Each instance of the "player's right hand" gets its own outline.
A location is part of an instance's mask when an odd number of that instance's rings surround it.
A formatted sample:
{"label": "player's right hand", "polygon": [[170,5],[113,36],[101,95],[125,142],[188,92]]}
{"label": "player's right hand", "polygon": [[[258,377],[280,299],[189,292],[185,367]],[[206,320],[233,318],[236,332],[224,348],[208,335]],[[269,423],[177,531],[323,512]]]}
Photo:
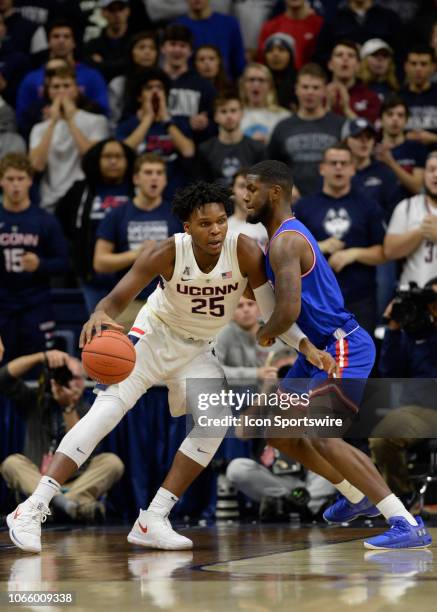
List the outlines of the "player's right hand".
{"label": "player's right hand", "polygon": [[79,347],[82,348],[85,344],[91,340],[94,332],[99,336],[102,334],[102,326],[109,327],[121,332],[124,332],[124,327],[116,322],[103,311],[101,310],[93,313],[88,321],[84,325],[82,329],[79,341]]}
{"label": "player's right hand", "polygon": [[339,374],[339,367],[332,355],[327,352],[317,348],[306,338],[301,340],[299,347],[299,351],[306,357],[307,361],[321,370],[323,370],[327,373],[329,377],[337,377]]}

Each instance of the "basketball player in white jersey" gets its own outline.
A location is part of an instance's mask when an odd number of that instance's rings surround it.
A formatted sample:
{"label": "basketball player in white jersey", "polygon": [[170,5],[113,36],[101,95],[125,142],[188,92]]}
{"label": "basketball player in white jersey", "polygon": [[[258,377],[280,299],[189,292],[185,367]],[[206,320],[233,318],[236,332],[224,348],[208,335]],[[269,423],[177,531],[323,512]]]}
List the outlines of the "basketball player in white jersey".
{"label": "basketball player in white jersey", "polygon": [[[114,320],[146,285],[159,275],[160,284],[139,313],[129,334],[134,343],[137,357],[134,370],[126,380],[100,391],[91,409],[64,437],[47,472],[32,495],[7,517],[10,536],[16,546],[30,552],[41,552],[41,524],[50,513],[49,503],[65,481],[84,463],[101,439],[109,433],[152,385],[165,383],[169,389],[169,402],[171,414],[177,417],[193,407],[187,406],[186,379],[207,379],[204,385],[219,384],[221,389],[225,374],[212,351],[213,339],[231,318],[249,282],[266,321],[272,312],[273,291],[266,281],[263,254],[254,241],[243,235],[227,235],[227,218],[232,208],[229,191],[222,186],[197,183],[186,188],[176,196],[173,210],[184,224],[185,233],[176,235],[158,244],[152,251],[144,252],[134,265],[107,297],[100,301],[91,317],[82,330],[81,346],[105,326],[121,329]],[[178,499],[212,459],[226,432],[226,428],[217,431],[217,437],[208,437],[202,427],[196,425],[180,446],[168,475],[147,509],[141,511],[128,537],[129,542],[155,548],[174,550],[192,548],[192,541],[174,531],[167,517]],[[285,341],[302,351],[311,363],[331,373],[336,371],[336,363],[330,355],[315,348],[296,325],[283,336]]]}

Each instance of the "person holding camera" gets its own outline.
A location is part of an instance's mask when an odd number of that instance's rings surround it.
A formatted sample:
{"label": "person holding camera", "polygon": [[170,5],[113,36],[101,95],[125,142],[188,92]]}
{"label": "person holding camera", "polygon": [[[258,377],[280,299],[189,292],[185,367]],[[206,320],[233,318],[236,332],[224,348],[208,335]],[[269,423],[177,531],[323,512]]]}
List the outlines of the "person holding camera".
{"label": "person holding camera", "polygon": [[376,426],[368,443],[372,457],[390,488],[410,508],[415,500],[416,492],[407,468],[407,450],[425,438],[433,437],[437,431],[437,411],[432,407],[437,389],[436,381],[437,375],[437,275],[421,289],[413,286],[406,290],[398,290],[396,297],[388,307],[385,313],[388,323],[381,349],[379,368],[380,375],[385,378],[410,378],[421,379],[419,385],[409,381],[401,395],[403,406],[389,412]]}
{"label": "person holding camera", "polygon": [[[24,496],[30,495],[37,485],[41,477],[48,469],[55,450],[63,436],[87,413],[89,406],[83,397],[85,386],[85,378],[79,361],[66,353],[54,350],[18,357],[0,368],[0,393],[12,400],[26,424],[26,432],[23,453],[8,455],[0,465],[0,472],[9,488]],[[56,510],[61,510],[72,518],[92,520],[104,514],[104,507],[97,499],[105,493],[120,479],[124,471],[124,464],[114,453],[100,453],[93,456],[87,461],[75,479],[67,483],[61,492],[53,497],[53,504]],[[24,374],[39,365],[45,366],[39,389],[33,389],[23,381]]]}
{"label": "person holding camera", "polygon": [[437,151],[433,151],[427,158],[424,174],[424,192],[413,197],[401,201],[396,207],[390,221],[384,243],[384,253],[387,259],[405,259],[400,280],[401,285],[406,285],[413,280],[421,288],[431,279],[437,276]]}

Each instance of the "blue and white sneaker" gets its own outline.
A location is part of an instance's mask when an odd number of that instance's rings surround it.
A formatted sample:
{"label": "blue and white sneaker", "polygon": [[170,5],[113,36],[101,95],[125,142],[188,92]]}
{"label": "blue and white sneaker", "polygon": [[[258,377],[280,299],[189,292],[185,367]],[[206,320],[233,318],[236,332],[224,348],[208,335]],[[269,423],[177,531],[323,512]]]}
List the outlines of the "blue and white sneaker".
{"label": "blue and white sneaker", "polygon": [[323,516],[324,520],[329,523],[344,523],[352,521],[361,516],[369,517],[375,517],[381,514],[377,507],[365,496],[359,503],[353,504],[342,495],[340,494],[335,502],[324,511]]}
{"label": "blue and white sneaker", "polygon": [[404,517],[396,516],[387,520],[391,528],[384,533],[368,539],[364,541],[365,548],[373,550],[382,549],[403,549],[407,548],[411,549],[424,548],[428,547],[432,542],[432,538],[420,517],[416,515],[417,526],[411,525]]}
{"label": "blue and white sneaker", "polygon": [[417,574],[432,571],[433,557],[432,550],[428,549],[404,550],[406,549],[390,550],[369,550],[364,553],[364,560],[371,563],[380,570],[382,574],[398,576],[413,576]]}

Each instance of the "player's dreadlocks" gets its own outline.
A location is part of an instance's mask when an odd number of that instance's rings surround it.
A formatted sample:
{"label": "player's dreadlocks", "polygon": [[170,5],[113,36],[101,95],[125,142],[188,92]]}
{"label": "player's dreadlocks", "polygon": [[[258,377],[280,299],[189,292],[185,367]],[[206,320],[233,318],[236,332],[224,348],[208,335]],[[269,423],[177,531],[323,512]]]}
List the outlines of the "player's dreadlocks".
{"label": "player's dreadlocks", "polygon": [[212,203],[222,203],[228,216],[233,213],[232,193],[228,187],[218,183],[208,183],[199,181],[177,191],[173,201],[173,213],[183,222],[187,221],[194,210],[202,208],[205,204]]}

